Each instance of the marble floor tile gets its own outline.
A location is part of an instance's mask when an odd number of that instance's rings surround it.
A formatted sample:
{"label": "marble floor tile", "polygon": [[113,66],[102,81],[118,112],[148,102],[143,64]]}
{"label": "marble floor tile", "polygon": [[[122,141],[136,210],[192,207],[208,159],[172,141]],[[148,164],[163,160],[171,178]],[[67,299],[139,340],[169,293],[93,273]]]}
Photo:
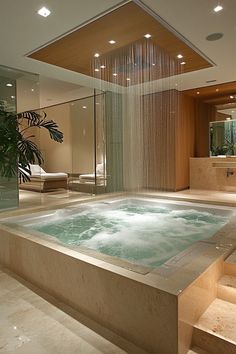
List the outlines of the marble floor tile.
{"label": "marble floor tile", "polygon": [[127,352],[95,332],[50,303],[32,291],[10,275],[5,273],[4,271],[0,271],[0,354],[78,354],[125,354]]}

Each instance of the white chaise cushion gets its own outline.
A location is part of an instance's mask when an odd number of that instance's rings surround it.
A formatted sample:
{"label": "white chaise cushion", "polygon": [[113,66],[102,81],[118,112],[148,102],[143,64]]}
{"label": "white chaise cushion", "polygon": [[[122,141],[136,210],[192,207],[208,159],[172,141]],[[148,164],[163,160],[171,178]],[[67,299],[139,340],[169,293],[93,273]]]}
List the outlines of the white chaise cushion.
{"label": "white chaise cushion", "polygon": [[43,172],[45,173],[41,173],[41,175],[40,175],[42,179],[67,179],[68,175],[65,173],[49,173]]}
{"label": "white chaise cushion", "polygon": [[38,165],[34,164],[30,164],[31,176],[34,177],[40,177],[40,178],[45,180],[48,179],[67,179],[68,175],[65,173],[60,172],[58,173],[47,173]]}
{"label": "white chaise cushion", "polygon": [[36,175],[41,175],[42,173],[46,173],[39,165],[35,164],[30,164],[31,175],[33,176]]}

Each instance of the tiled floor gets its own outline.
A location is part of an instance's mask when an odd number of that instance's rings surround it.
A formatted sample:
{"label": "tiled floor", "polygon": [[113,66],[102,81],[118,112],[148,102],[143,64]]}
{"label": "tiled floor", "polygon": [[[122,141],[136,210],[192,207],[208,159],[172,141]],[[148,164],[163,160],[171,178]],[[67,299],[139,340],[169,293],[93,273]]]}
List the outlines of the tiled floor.
{"label": "tiled floor", "polygon": [[30,208],[39,206],[43,205],[47,206],[51,204],[65,203],[92,197],[92,195],[90,194],[76,192],[63,190],[59,190],[52,192],[43,193],[23,190],[19,190],[19,207],[22,208]]}
{"label": "tiled floor", "polygon": [[[128,351],[122,349],[94,331],[80,321],[75,319],[50,303],[37,294],[37,289],[31,290],[10,274],[4,269],[0,267],[0,354],[10,354],[14,353],[19,354],[108,354],[143,353],[136,348],[130,347]],[[113,335],[113,341],[120,341],[123,347],[129,345]]]}
{"label": "tiled floor", "polygon": [[197,202],[211,204],[224,205],[236,207],[236,192],[215,191],[203,190],[194,190],[186,189],[186,190],[175,192],[150,191],[143,191],[141,192],[145,194],[147,193],[151,196],[155,197],[171,199],[185,201]]}
{"label": "tiled floor", "polygon": [[[173,192],[147,191],[140,191],[140,194],[147,194],[153,197],[195,202],[232,206],[236,206],[236,193],[230,192],[217,191],[197,190],[192,190],[189,189],[177,192]],[[46,193],[42,193],[20,190],[20,208],[23,209],[46,205],[45,206],[56,204],[60,204],[78,201],[85,199],[91,198],[93,196],[91,194],[79,193],[80,192],[64,191],[64,190]]]}

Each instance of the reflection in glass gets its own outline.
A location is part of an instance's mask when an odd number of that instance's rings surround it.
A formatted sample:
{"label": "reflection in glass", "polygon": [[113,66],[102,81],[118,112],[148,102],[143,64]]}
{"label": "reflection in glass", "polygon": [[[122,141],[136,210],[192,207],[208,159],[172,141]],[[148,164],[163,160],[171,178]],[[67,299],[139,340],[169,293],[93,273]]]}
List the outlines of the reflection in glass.
{"label": "reflection in glass", "polygon": [[[16,80],[15,75],[10,72],[8,68],[0,67],[0,80],[1,84],[0,89],[0,151],[1,155],[0,178],[0,210],[17,207],[18,205],[18,191],[17,168],[17,161],[16,150],[13,145],[17,145],[16,134],[16,119],[15,115],[16,111]],[[7,176],[7,168],[11,168],[15,169],[15,176]]]}
{"label": "reflection in glass", "polygon": [[236,120],[226,120],[228,121],[211,122],[210,125],[210,155],[212,156],[227,155],[236,155]]}
{"label": "reflection in glass", "polygon": [[[18,141],[16,124],[16,113],[34,109],[39,106],[39,75],[3,66],[0,66],[0,109],[1,113],[0,126],[1,133],[0,140],[1,165],[0,180],[0,210],[18,207],[19,201],[18,167],[17,154],[17,143]],[[4,173],[7,171],[6,164],[7,158],[11,163],[11,169],[12,173]],[[4,143],[5,139],[8,136],[8,142]],[[10,156],[7,155],[11,152]]]}
{"label": "reflection in glass", "polygon": [[40,113],[46,112],[47,119],[51,119],[57,123],[59,128],[64,134],[64,139],[62,144],[58,144],[51,140],[46,131],[40,130],[40,136],[35,135],[37,142],[40,146],[43,155],[44,163],[41,167],[48,172],[65,173],[68,175],[68,193],[72,192],[87,193],[91,194],[104,193],[106,180],[105,161],[104,114],[104,96],[100,92],[95,95],[79,99],[74,101],[56,105],[44,109]]}

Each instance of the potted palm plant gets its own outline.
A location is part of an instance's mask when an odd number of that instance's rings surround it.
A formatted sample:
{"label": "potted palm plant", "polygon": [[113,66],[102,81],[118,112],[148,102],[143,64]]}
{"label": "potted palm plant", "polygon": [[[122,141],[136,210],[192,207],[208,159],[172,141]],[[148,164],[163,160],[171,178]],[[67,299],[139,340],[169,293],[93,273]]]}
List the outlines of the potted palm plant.
{"label": "potted palm plant", "polygon": [[6,112],[0,105],[0,176],[10,178],[18,174],[21,182],[24,182],[30,180],[30,173],[31,175],[29,164],[33,164],[36,163],[40,165],[43,163],[42,153],[37,145],[33,140],[35,136],[32,128],[45,129],[49,132],[50,138],[59,143],[63,143],[63,133],[58,130],[58,125],[52,120],[48,120],[45,112],[43,115],[33,111],[29,111],[17,114]]}

